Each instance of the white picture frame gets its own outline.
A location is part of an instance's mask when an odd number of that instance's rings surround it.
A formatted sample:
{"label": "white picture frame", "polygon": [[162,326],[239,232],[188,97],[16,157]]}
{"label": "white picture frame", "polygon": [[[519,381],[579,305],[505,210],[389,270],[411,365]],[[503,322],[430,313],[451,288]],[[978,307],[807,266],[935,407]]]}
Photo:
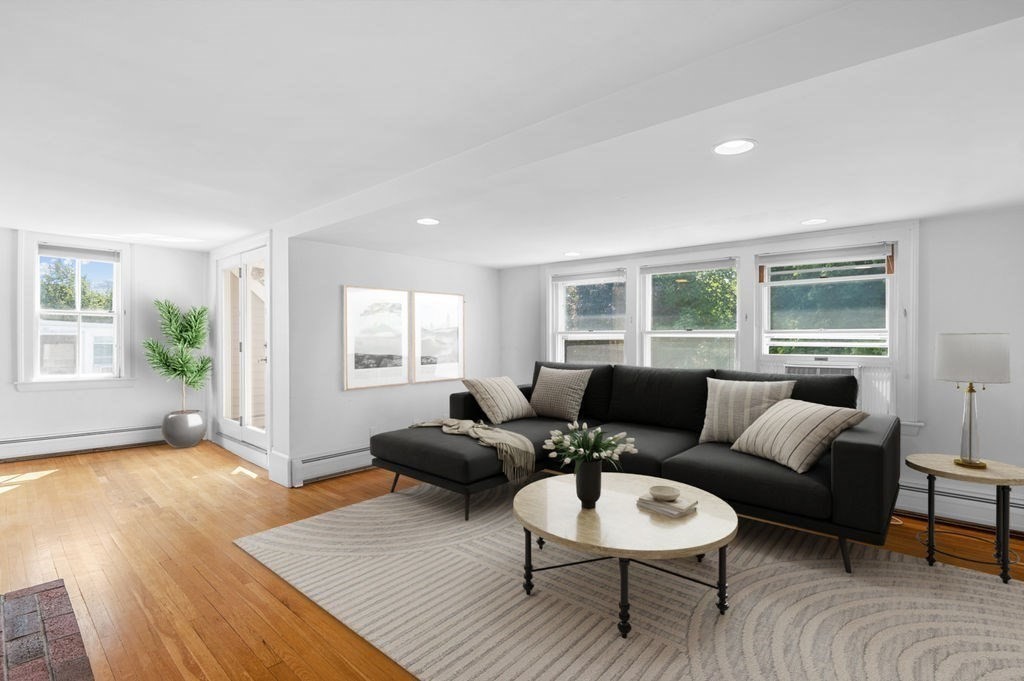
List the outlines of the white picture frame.
{"label": "white picture frame", "polygon": [[459,294],[420,292],[413,292],[413,381],[420,382],[459,380],[465,377],[465,352],[464,297]]}
{"label": "white picture frame", "polygon": [[410,375],[409,348],[410,292],[403,290],[385,289],[345,286],[343,294],[344,350],[345,361],[344,388],[348,390],[409,383]]}

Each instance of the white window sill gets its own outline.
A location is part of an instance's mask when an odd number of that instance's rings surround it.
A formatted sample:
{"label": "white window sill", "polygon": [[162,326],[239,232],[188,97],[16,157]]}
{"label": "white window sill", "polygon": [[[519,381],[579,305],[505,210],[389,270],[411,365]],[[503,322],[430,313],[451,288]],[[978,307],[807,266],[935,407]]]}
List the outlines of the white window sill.
{"label": "white window sill", "polygon": [[135,379],[127,378],[111,378],[107,379],[50,380],[30,381],[15,382],[15,389],[22,392],[51,391],[85,390],[104,389],[118,389],[134,387]]}

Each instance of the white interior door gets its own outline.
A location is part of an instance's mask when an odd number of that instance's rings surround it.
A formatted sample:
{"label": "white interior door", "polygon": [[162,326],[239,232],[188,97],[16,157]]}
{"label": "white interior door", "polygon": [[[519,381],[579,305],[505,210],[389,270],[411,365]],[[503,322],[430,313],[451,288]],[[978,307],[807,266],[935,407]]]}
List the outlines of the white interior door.
{"label": "white interior door", "polygon": [[268,348],[269,326],[269,274],[267,266],[267,250],[264,246],[218,262],[221,306],[219,342],[220,377],[218,430],[223,434],[265,451],[267,446],[269,363]]}

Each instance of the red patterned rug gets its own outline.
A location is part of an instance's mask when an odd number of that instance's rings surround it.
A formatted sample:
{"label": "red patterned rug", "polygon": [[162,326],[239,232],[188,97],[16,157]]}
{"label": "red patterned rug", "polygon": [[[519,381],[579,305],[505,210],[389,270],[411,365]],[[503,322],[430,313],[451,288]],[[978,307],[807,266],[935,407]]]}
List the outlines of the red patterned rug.
{"label": "red patterned rug", "polygon": [[0,595],[0,678],[10,681],[88,681],[94,678],[71,603],[63,579],[50,582]]}

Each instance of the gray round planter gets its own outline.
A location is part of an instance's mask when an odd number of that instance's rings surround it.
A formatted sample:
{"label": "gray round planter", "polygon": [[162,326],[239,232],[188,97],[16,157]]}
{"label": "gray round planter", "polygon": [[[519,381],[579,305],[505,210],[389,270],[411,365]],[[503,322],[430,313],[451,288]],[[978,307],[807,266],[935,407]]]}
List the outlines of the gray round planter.
{"label": "gray round planter", "polygon": [[162,433],[167,443],[176,448],[186,448],[195,446],[204,438],[206,427],[202,414],[197,410],[169,412],[164,418],[162,428]]}

